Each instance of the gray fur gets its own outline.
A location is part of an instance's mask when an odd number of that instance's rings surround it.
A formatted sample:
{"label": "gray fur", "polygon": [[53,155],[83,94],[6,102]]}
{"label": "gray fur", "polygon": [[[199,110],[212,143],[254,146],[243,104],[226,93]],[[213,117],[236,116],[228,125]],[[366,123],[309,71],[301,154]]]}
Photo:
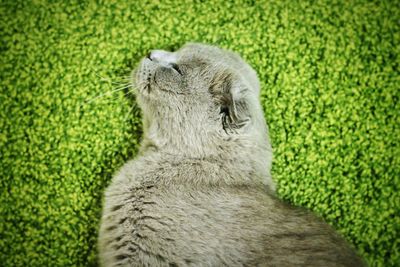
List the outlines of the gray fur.
{"label": "gray fur", "polygon": [[127,162],[115,176],[106,191],[99,240],[100,262],[102,266],[317,266],[363,266],[362,262],[342,238],[337,235],[328,225],[307,211],[287,205],[274,196],[275,187],[270,174],[272,151],[268,136],[268,131],[259,101],[260,86],[255,71],[236,54],[211,46],[196,44],[188,44],[176,52],[153,51],[150,58],[144,58],[133,73],[134,83],[138,91],[137,100],[143,110],[144,136],[139,155],[135,160]]}

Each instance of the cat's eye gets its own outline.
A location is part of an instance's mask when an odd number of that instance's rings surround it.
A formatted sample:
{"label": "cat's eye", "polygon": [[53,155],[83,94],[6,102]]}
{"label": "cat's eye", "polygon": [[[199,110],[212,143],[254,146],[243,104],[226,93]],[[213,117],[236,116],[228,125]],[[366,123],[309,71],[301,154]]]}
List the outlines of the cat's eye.
{"label": "cat's eye", "polygon": [[229,111],[228,107],[221,107],[220,111],[222,122],[222,126],[225,131],[226,131],[227,128],[231,128],[228,126],[230,126],[229,122],[231,122],[231,117],[230,119]]}
{"label": "cat's eye", "polygon": [[182,75],[182,72],[179,67],[176,63],[172,63],[171,66],[173,69],[181,75]]}

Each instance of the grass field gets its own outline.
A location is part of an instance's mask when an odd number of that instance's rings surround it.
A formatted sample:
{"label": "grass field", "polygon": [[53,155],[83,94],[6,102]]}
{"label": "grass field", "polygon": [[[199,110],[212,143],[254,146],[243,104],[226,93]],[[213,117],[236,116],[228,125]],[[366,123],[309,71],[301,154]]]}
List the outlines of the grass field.
{"label": "grass field", "polygon": [[96,266],[96,241],[102,193],[115,171],[136,153],[141,135],[140,113],[133,99],[124,96],[124,90],[108,93],[121,87],[130,71],[151,48],[176,49],[189,40],[214,44],[237,51],[258,71],[262,87],[262,103],[270,130],[274,153],[273,175],[279,186],[280,197],[297,205],[305,206],[322,216],[350,241],[371,266],[400,266],[400,74],[400,1],[394,1],[226,1],[22,1],[1,0],[0,8],[0,266]]}

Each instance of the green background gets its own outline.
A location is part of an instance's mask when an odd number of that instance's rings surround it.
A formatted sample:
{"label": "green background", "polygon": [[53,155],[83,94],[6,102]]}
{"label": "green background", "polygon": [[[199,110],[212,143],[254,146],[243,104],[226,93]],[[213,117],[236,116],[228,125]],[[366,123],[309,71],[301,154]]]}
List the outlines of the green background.
{"label": "green background", "polygon": [[238,52],[257,70],[262,84],[262,103],[269,126],[274,152],[273,176],[279,185],[279,196],[295,204],[304,206],[321,215],[350,241],[371,266],[400,266],[400,193],[400,106],[399,101],[400,1],[242,1],[136,1],[8,1],[0,0],[0,40],[1,44],[0,85],[0,266],[96,266],[96,239],[100,213],[102,192],[116,170],[136,153],[141,134],[140,112],[131,97],[125,97],[125,90],[107,93],[124,85],[131,70],[150,49],[176,49],[188,41],[212,43]]}

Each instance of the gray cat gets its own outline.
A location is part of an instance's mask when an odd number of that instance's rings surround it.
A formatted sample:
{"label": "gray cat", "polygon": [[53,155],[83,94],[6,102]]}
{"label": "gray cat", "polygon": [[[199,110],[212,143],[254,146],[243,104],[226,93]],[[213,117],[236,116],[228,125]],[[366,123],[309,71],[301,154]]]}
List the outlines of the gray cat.
{"label": "gray cat", "polygon": [[260,85],[255,71],[235,53],[211,46],[189,43],[176,52],[155,50],[142,60],[133,74],[134,84],[137,89],[137,100],[143,111],[144,136],[139,155],[135,160],[127,162],[115,176],[106,191],[99,238],[99,257],[101,266],[319,266],[364,266],[363,262],[344,241],[325,223],[309,212],[286,204],[274,196],[275,187],[270,174],[272,151],[268,136],[268,130],[259,101]]}

